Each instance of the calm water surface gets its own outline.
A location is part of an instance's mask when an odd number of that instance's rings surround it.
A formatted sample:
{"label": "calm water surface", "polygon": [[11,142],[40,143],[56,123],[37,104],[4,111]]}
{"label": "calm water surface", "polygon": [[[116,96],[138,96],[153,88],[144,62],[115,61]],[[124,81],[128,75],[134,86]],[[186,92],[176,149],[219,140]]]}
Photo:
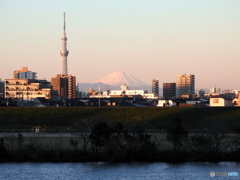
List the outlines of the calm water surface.
{"label": "calm water surface", "polygon": [[[99,180],[110,180],[114,179],[125,180],[131,179],[132,180],[149,180],[162,179],[171,180],[176,179],[180,180],[191,179],[197,180],[210,179],[214,180],[217,179],[240,179],[240,163],[232,162],[208,163],[209,162],[180,163],[176,164],[162,163],[120,163],[114,164],[102,162],[98,162],[94,163],[89,163],[0,163],[0,180],[49,180],[47,179],[56,180]],[[215,177],[210,177],[210,171],[221,172],[238,172],[238,176],[232,177]]]}

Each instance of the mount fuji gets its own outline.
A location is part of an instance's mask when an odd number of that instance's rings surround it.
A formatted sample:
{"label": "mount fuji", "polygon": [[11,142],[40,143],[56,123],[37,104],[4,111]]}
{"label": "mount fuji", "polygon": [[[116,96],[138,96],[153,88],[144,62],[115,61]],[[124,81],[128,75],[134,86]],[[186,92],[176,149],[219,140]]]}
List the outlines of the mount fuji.
{"label": "mount fuji", "polygon": [[116,71],[102,78],[97,81],[93,82],[94,83],[101,83],[106,84],[112,86],[120,86],[122,84],[126,84],[128,86],[132,86],[136,87],[141,86],[149,86],[149,85],[139,80],[128,73],[123,71]]}
{"label": "mount fuji", "polygon": [[126,84],[131,90],[135,89],[139,89],[146,90],[149,92],[151,91],[151,86],[148,84],[139,80],[128,73],[126,72],[118,71],[116,71],[94,82],[90,83],[78,83],[78,87],[80,91],[84,92],[88,92],[89,90],[89,88],[98,89],[105,90],[109,89],[113,90],[117,90],[119,89],[121,84]]}

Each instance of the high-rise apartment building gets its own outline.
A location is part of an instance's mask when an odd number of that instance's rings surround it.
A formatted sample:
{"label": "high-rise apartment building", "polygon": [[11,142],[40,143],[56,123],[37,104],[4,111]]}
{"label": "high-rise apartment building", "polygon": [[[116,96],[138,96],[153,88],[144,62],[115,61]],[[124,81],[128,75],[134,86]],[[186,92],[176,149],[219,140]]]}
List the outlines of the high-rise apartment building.
{"label": "high-rise apartment building", "polygon": [[69,99],[76,98],[76,77],[71,75],[64,75],[58,74],[56,77],[51,79],[51,84],[53,87],[53,89],[58,91],[58,98],[61,99]]}
{"label": "high-rise apartment building", "polygon": [[52,88],[49,82],[45,80],[27,79],[6,79],[5,82],[6,83],[5,88],[5,98],[19,98],[25,100],[31,100],[39,97],[43,97],[47,99],[56,99],[57,97],[57,91],[52,90]]}
{"label": "high-rise apartment building", "polygon": [[22,70],[17,70],[13,72],[13,79],[37,79],[36,72],[28,71],[28,67],[22,67]]}
{"label": "high-rise apartment building", "polygon": [[159,96],[159,80],[157,79],[153,79],[152,82],[152,94],[153,92],[155,96]]}
{"label": "high-rise apartment building", "polygon": [[163,97],[167,99],[168,99],[176,97],[176,83],[163,83]]}
{"label": "high-rise apartment building", "polygon": [[195,75],[188,74],[184,74],[182,75],[177,75],[176,78],[176,96],[179,97],[182,95],[190,95],[194,96],[195,92]]}
{"label": "high-rise apartment building", "polygon": [[0,98],[3,98],[4,94],[4,83],[0,78]]}

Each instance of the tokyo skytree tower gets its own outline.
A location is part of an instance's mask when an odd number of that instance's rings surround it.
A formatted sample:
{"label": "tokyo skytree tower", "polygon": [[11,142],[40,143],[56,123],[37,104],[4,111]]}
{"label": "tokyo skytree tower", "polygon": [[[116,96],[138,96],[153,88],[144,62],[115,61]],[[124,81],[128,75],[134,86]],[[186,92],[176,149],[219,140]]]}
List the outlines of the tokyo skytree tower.
{"label": "tokyo skytree tower", "polygon": [[64,18],[63,31],[64,29],[62,40],[62,51],[61,49],[60,53],[62,57],[62,75],[68,75],[67,62],[67,58],[69,51],[67,49],[67,40],[66,33],[65,18],[65,13],[66,15],[65,11],[63,14]]}

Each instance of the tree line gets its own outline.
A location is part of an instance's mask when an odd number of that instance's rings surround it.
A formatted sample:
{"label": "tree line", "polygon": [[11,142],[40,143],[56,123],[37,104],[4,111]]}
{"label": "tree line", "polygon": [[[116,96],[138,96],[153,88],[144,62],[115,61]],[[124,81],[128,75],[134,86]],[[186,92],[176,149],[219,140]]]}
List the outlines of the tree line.
{"label": "tree line", "polygon": [[[146,133],[144,127],[137,124],[129,128],[125,128],[123,124],[119,122],[111,125],[104,121],[93,121],[88,119],[84,119],[73,124],[76,129],[77,138],[72,138],[67,141],[59,136],[58,141],[51,141],[46,143],[46,138],[41,137],[41,133],[28,138],[24,136],[15,129],[12,134],[2,134],[0,141],[0,158],[2,162],[7,161],[29,161],[66,162],[104,161],[115,162],[148,161],[182,162],[187,161],[240,161],[240,125],[235,121],[231,121],[223,118],[215,119],[209,118],[198,125],[205,130],[200,133],[190,134],[183,126],[181,118],[175,118],[170,121],[171,126],[167,130],[167,134],[155,133]],[[17,133],[17,138],[12,135]],[[161,138],[156,137],[161,134]]]}

